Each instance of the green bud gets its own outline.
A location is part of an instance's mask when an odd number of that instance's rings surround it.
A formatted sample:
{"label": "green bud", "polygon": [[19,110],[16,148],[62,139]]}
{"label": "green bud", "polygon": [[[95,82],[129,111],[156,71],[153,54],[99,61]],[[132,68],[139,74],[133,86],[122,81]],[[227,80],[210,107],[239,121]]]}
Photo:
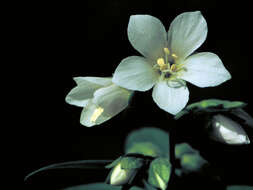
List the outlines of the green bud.
{"label": "green bud", "polygon": [[136,169],[122,169],[121,164],[120,162],[119,164],[118,164],[113,168],[110,179],[110,184],[113,185],[122,185],[128,183],[131,178],[135,175],[136,171]]}
{"label": "green bud", "polygon": [[160,188],[160,189],[165,190],[169,181],[171,173],[171,165],[168,159],[169,158],[165,158],[159,157],[161,158],[157,158],[151,162],[149,170],[149,173],[148,182],[155,187]]}

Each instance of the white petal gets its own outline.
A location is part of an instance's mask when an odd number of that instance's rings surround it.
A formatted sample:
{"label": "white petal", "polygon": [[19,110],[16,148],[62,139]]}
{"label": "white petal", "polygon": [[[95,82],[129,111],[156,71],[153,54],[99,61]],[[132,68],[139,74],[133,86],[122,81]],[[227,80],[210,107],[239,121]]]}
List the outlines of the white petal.
{"label": "white petal", "polygon": [[104,109],[104,110],[103,114],[107,115],[111,117],[115,116],[117,114],[127,107],[129,102],[129,99],[132,93],[132,91],[127,90],[118,86],[114,84],[108,87],[102,88],[98,90],[94,93],[94,97],[92,101]]}
{"label": "white petal", "polygon": [[86,107],[83,109],[80,120],[80,123],[84,125],[85,126],[90,127],[96,125],[98,125],[108,120],[126,108],[128,104],[130,96],[131,96],[132,92],[117,86],[113,84],[107,87],[101,88],[94,93],[94,99],[90,100]]}
{"label": "white petal", "polygon": [[248,144],[251,142],[250,141],[246,133],[240,125],[232,120],[220,114],[213,117],[212,125],[213,129],[211,138],[212,138],[218,141],[228,144]]}
{"label": "white petal", "polygon": [[97,84],[102,86],[106,86],[112,84],[111,79],[112,81],[112,77],[75,77],[74,79],[77,84],[77,85],[81,85],[84,81],[85,84],[87,81],[91,83]]}
{"label": "white petal", "polygon": [[160,20],[152,16],[146,15],[133,15],[135,16],[131,16],[129,21],[128,28],[128,36],[129,40],[134,48],[138,51],[144,56],[148,58],[155,59],[155,60],[159,57],[163,57],[163,49],[168,46],[167,45],[167,34],[165,29],[163,25]]}
{"label": "white petal", "polygon": [[174,19],[170,26],[168,33],[169,46],[173,54],[174,52],[178,57],[183,59],[189,55],[194,51],[205,41],[207,34],[207,24],[205,20],[200,11],[195,11],[197,12],[186,12],[179,15]]}
{"label": "white petal", "polygon": [[194,54],[186,59],[183,64],[184,64],[187,70],[186,72],[182,73],[182,74],[181,78],[199,87],[207,87],[216,86],[230,79],[231,77],[230,73],[227,71],[219,57],[215,54],[208,52],[204,52],[202,53]]}
{"label": "white petal", "polygon": [[96,84],[84,80],[71,90],[68,94],[65,99],[66,102],[72,105],[74,105],[78,106],[83,107],[87,105],[89,99],[93,98],[93,93],[98,89],[104,86]]}
{"label": "white petal", "polygon": [[189,97],[189,92],[187,87],[185,86],[178,88],[172,88],[168,86],[166,81],[164,81],[157,83],[154,88],[152,95],[153,99],[158,106],[162,109],[170,113],[175,115],[176,114],[184,108],[188,101]]}
{"label": "white petal", "polygon": [[[99,108],[96,104],[91,101],[93,100],[89,100],[89,101],[86,106],[86,107],[83,108],[80,119],[80,123],[85,126],[87,127],[91,127],[97,125],[98,125],[110,119],[110,117],[103,114],[98,115],[99,113],[101,113],[96,111],[100,109]],[[97,117],[94,119],[92,118]],[[98,114],[96,114],[97,112]]]}
{"label": "white petal", "polygon": [[149,64],[145,58],[137,56],[131,56],[121,61],[121,62],[118,66],[113,76],[112,82],[116,84],[123,87],[131,90],[144,91],[148,90],[153,87],[153,86],[156,82],[159,76],[158,72]]}

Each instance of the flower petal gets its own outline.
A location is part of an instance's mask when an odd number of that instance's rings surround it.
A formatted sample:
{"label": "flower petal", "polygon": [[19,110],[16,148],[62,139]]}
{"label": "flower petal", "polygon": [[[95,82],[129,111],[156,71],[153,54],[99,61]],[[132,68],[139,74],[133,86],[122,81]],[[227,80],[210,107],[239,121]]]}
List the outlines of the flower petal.
{"label": "flower petal", "polygon": [[93,93],[98,89],[102,87],[108,86],[108,85],[112,84],[112,77],[75,77],[74,79],[77,84],[77,86],[70,91],[66,97],[66,102],[72,105],[74,105],[82,107],[86,106],[90,98],[93,98]]}
{"label": "flower petal", "polygon": [[72,105],[79,106],[79,107],[83,107],[87,105],[89,98],[90,100],[93,96],[93,93],[98,89],[104,86],[96,84],[86,81],[82,81],[82,83],[79,83],[79,85],[73,88],[68,94],[65,99],[66,102]]}
{"label": "flower petal", "polygon": [[144,91],[148,90],[153,87],[153,86],[156,82],[159,76],[159,75],[147,61],[145,58],[137,56],[131,56],[121,61],[121,62],[118,66],[113,76],[112,82],[116,84],[125,88],[132,90]]}
{"label": "flower petal", "polygon": [[97,84],[102,86],[106,86],[112,84],[111,79],[112,81],[112,77],[75,77],[74,79],[77,84],[77,85],[81,85],[84,81],[85,84],[87,81],[91,83]]}
{"label": "flower petal", "polygon": [[[104,114],[97,115],[100,113],[96,110],[99,110],[99,108],[96,104],[91,101],[93,100],[89,100],[89,101],[85,107],[83,108],[80,119],[80,123],[85,126],[87,127],[91,127],[97,125],[98,125],[110,119],[110,117],[106,116],[102,115]],[[98,118],[95,118],[96,117]],[[94,118],[96,119],[93,119]]]}
{"label": "flower petal", "polygon": [[152,94],[153,99],[158,106],[162,109],[170,113],[175,115],[176,114],[184,108],[188,101],[189,97],[189,92],[187,87],[185,86],[178,88],[172,88],[168,86],[166,81],[162,81],[162,82],[157,83],[154,88]]}
{"label": "flower petal", "polygon": [[168,33],[169,46],[172,52],[173,53],[177,55],[178,57],[183,59],[185,58],[193,52],[205,41],[207,34],[207,24],[205,20],[200,11],[195,11],[197,12],[186,12],[179,15],[174,19],[170,26]]}
{"label": "flower petal", "polygon": [[160,20],[152,16],[148,15],[133,15],[135,16],[131,16],[129,21],[128,28],[128,38],[134,48],[138,51],[144,56],[148,58],[156,60],[157,58],[162,57],[164,53],[163,50],[167,45],[167,34],[165,29],[163,25]]}
{"label": "flower petal", "polygon": [[94,97],[87,105],[83,110],[81,115],[80,122],[82,124],[85,126],[90,127],[96,125],[98,125],[108,120],[119,113],[128,106],[129,99],[132,92],[117,86],[114,84],[107,87],[101,88],[97,90],[94,94]]}
{"label": "flower petal", "polygon": [[201,53],[195,54],[186,59],[183,64],[184,64],[187,71],[181,74],[183,75],[179,78],[181,78],[199,87],[207,87],[216,86],[230,79],[231,77],[230,73],[227,71],[219,57],[215,54],[208,52],[205,52]]}
{"label": "flower petal", "polygon": [[111,117],[115,116],[117,114],[127,107],[129,100],[130,97],[132,93],[132,91],[122,88],[114,84],[108,87],[102,88],[98,90],[94,93],[94,97],[92,101],[104,109],[103,115],[104,114],[105,114]]}

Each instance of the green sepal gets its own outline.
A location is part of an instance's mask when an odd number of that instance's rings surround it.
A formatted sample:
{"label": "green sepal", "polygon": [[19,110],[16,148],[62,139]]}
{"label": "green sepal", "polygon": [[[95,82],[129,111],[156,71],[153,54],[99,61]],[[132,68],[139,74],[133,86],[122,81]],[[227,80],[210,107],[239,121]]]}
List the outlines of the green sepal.
{"label": "green sepal", "polygon": [[149,169],[149,173],[148,180],[149,184],[153,185],[153,186],[161,189],[164,190],[166,189],[170,178],[171,172],[171,166],[170,162],[167,158],[163,158],[159,157],[161,158],[157,158],[151,162]]}
{"label": "green sepal", "polygon": [[113,186],[108,184],[102,183],[91,183],[93,184],[88,184],[76,186],[70,187],[63,189],[64,190],[120,190],[123,188],[120,186]]}
{"label": "green sepal", "polygon": [[208,100],[203,100],[189,105],[177,114],[176,114],[174,118],[177,119],[181,118],[182,116],[187,114],[190,113],[194,113],[211,112],[226,111],[238,108],[241,108],[247,105],[246,103],[239,101],[231,101],[215,99],[206,99]]}
{"label": "green sepal", "polygon": [[147,156],[157,157],[158,156],[169,157],[169,134],[164,131],[157,128],[148,127],[137,130],[136,130],[130,133],[127,138],[125,144],[125,153],[138,153]]}
{"label": "green sepal", "polygon": [[122,159],[124,157],[121,156],[115,160],[111,163],[105,166],[105,168],[109,168],[108,169],[112,168],[118,164]]}
{"label": "green sepal", "polygon": [[120,162],[122,170],[123,169],[135,169],[140,168],[143,164],[143,160],[142,158],[128,157],[123,157]]}

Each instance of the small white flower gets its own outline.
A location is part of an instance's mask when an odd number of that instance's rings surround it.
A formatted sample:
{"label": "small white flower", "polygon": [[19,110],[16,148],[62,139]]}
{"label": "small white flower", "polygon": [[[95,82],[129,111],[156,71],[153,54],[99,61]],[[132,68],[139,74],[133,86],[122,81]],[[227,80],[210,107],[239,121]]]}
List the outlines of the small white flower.
{"label": "small white flower", "polygon": [[136,56],[131,56],[121,61],[115,72],[112,81],[118,85],[131,90],[146,91],[154,87],[152,96],[157,105],[162,109],[172,114],[176,114],[185,107],[189,98],[189,93],[185,80],[199,87],[207,87],[216,86],[228,80],[232,77],[225,68],[217,55],[209,52],[198,53],[191,55],[205,40],[207,35],[207,24],[204,18],[199,11],[194,12],[188,12],[178,15],[171,24],[167,35],[164,25],[157,18],[147,15],[135,15],[130,17],[128,28],[128,36],[129,40],[135,49],[141,53],[144,57]]}
{"label": "small white flower", "polygon": [[132,91],[123,88],[116,85],[112,82],[112,78],[92,77],[76,77],[74,79],[77,84],[77,86],[70,91],[66,97],[66,102],[72,105],[83,107],[83,110],[81,114],[80,123],[85,126],[90,127],[95,126],[93,125],[98,125],[108,120],[119,113],[127,107]]}

